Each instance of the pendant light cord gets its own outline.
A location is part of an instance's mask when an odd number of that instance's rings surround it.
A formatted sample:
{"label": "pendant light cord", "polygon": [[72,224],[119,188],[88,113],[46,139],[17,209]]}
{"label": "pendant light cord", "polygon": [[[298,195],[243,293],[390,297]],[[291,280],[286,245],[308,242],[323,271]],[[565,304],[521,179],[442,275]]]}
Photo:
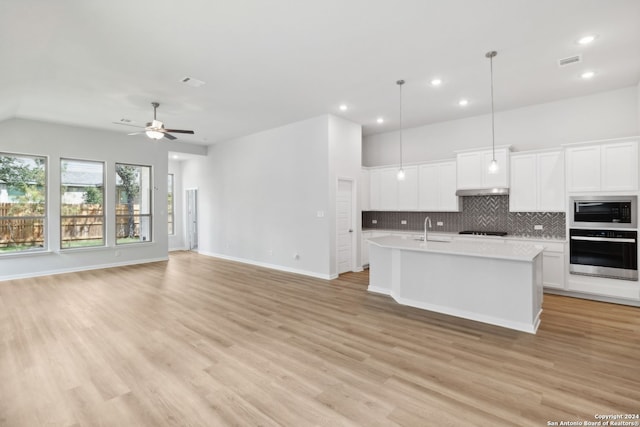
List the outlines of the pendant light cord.
{"label": "pendant light cord", "polygon": [[398,80],[397,83],[399,86],[399,101],[400,105],[399,112],[399,140],[400,162],[400,171],[403,167],[403,157],[402,134],[403,123],[402,106],[402,85],[406,82],[403,80]]}
{"label": "pendant light cord", "polygon": [[492,51],[486,55],[489,56],[490,62],[491,90],[491,111],[492,145],[492,159],[494,162],[496,161],[495,156],[495,136],[494,113],[494,97],[493,74],[493,68],[492,64],[493,62],[493,58],[498,52]]}

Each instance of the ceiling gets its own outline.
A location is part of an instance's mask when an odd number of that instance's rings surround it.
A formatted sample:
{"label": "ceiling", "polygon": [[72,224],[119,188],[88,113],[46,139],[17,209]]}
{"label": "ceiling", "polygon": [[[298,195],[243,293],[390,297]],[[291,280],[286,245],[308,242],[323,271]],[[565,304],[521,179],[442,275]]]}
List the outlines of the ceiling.
{"label": "ceiling", "polygon": [[[398,129],[399,101],[396,79],[406,79],[403,89],[403,126],[408,127],[488,113],[490,105],[488,50],[499,51],[494,60],[495,104],[497,111],[635,85],[640,81],[640,0],[341,0],[227,0],[135,0],[83,1],[71,0],[8,0],[0,2],[0,120],[19,117],[125,132],[131,129],[111,123],[125,118],[142,125],[152,118],[151,101],[159,101],[158,117],[169,128],[194,129],[196,135],[177,135],[181,141],[207,145],[331,112],[362,125],[365,135]],[[557,59],[581,53],[583,62],[559,69]],[[575,41],[586,34],[597,34],[597,39],[586,47]],[[186,76],[206,82],[197,89],[180,82]],[[579,76],[588,69],[597,74],[588,81]],[[444,81],[437,89],[428,83],[437,76]],[[470,104],[462,109],[457,102],[463,96]],[[384,124],[376,124],[376,117],[385,117]],[[348,106],[347,112],[338,110],[343,103]]]}

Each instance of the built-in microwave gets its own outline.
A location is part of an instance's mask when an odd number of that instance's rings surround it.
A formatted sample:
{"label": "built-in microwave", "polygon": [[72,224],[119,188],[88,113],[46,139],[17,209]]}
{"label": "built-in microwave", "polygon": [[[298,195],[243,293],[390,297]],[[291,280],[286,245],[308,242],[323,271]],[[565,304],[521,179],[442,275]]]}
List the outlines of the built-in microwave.
{"label": "built-in microwave", "polygon": [[570,228],[637,228],[637,196],[575,196],[570,198]]}

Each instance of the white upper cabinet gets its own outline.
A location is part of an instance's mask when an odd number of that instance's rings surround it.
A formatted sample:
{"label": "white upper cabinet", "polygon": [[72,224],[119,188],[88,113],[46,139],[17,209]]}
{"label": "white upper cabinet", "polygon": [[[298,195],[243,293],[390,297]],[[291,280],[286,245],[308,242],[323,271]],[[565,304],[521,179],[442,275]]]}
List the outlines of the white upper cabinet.
{"label": "white upper cabinet", "polygon": [[488,150],[463,152],[457,153],[457,189],[474,189],[495,188],[508,187],[509,183],[509,148],[499,148],[495,150],[495,156],[499,166],[497,174],[490,174],[488,170],[490,164],[493,158],[493,150]]}
{"label": "white upper cabinet", "polygon": [[369,209],[375,211],[381,210],[380,199],[380,192],[381,170],[369,170],[369,189],[370,193],[369,204]]}
{"label": "white upper cabinet", "polygon": [[405,175],[405,179],[401,181],[397,181],[397,170],[396,173],[396,179],[398,191],[398,196],[397,209],[402,211],[409,210],[418,210],[418,166],[404,166]]}
{"label": "white upper cabinet", "polygon": [[420,165],[419,170],[419,211],[448,211],[450,212],[459,211],[459,197],[455,196],[456,190],[456,161],[450,161],[448,162]]}
{"label": "white upper cabinet", "polygon": [[567,190],[571,192],[596,191],[600,191],[601,172],[600,167],[601,163],[600,158],[600,146],[594,146],[572,147],[566,149],[567,163]]}
{"label": "white upper cabinet", "polygon": [[370,176],[369,170],[363,169],[361,172],[359,191],[360,199],[360,207],[361,211],[367,211],[371,210],[370,199],[370,193],[371,195],[370,186],[370,179],[369,174]]}
{"label": "white upper cabinet", "polygon": [[564,189],[564,156],[561,150],[547,152],[512,154],[511,159],[509,209],[513,212],[533,212],[540,211],[547,212],[554,211],[565,212]]}
{"label": "white upper cabinet", "polygon": [[601,183],[603,191],[634,191],[638,190],[638,153],[637,142],[628,142],[601,145],[601,171],[602,169]]}
{"label": "white upper cabinet", "polygon": [[565,212],[566,208],[565,193],[565,167],[564,152],[560,150],[556,151],[537,154],[538,208],[540,211],[553,212],[551,211]]}
{"label": "white upper cabinet", "polygon": [[518,211],[529,212],[537,210],[537,159],[535,154],[513,154],[511,157],[511,169],[509,201],[509,210],[513,212]]}
{"label": "white upper cabinet", "polygon": [[629,191],[634,192],[638,190],[638,143],[635,139],[621,142],[579,146],[571,146],[566,148],[567,181],[567,192],[618,192]]}
{"label": "white upper cabinet", "polygon": [[398,169],[394,168],[380,169],[380,209],[384,211],[390,211],[397,210],[398,204],[398,184],[397,175]]}

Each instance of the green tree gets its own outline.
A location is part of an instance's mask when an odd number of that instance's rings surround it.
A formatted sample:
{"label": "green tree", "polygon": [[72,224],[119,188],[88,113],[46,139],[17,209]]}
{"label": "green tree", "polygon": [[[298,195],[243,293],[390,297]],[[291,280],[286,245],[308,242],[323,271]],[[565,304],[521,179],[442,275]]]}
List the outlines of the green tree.
{"label": "green tree", "polygon": [[0,156],[0,181],[3,181],[10,189],[18,191],[22,193],[26,193],[28,188],[33,188],[34,185],[40,189],[44,189],[45,177],[44,159],[40,158],[33,158],[31,162],[19,157],[9,156]]}
{"label": "green tree", "polygon": [[125,191],[128,211],[128,221],[126,233],[127,237],[131,238],[135,237],[134,206],[135,201],[140,191],[140,187],[138,182],[139,178],[139,172],[137,167],[126,165],[116,165],[116,172],[122,182],[121,188]]}
{"label": "green tree", "polygon": [[102,205],[103,201],[103,196],[101,190],[95,187],[86,187],[84,192],[83,199],[84,203],[89,204],[93,204]]}

